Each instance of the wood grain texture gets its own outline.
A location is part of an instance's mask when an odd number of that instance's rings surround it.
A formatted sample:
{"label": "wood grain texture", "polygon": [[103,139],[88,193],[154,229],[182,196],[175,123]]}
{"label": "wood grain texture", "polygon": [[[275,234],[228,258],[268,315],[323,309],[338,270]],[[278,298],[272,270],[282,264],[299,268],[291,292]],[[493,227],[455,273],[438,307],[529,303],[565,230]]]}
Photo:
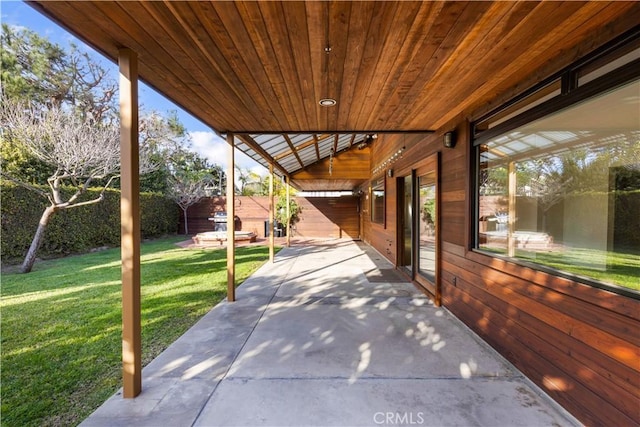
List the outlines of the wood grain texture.
{"label": "wood grain texture", "polygon": [[[441,228],[443,304],[586,425],[640,425],[638,409],[640,305],[639,301],[470,250],[472,220],[470,191],[470,145],[467,119],[488,111],[638,24],[640,2],[244,2],[38,1],[33,4],[114,60],[121,46],[138,52],[140,77],[218,132],[281,132],[321,134],[339,131],[387,131],[436,130],[435,134],[382,134],[371,146],[369,159],[335,160],[335,175],[327,176],[328,166],[310,141],[316,165],[303,164],[299,146],[282,158],[303,169],[292,181],[307,190],[360,188],[363,197],[304,201],[303,216],[296,232],[309,237],[362,237],[390,260],[397,264],[397,179],[410,173],[424,159],[440,151],[441,167]],[[384,174],[389,166],[372,173],[401,147],[404,155],[391,165],[396,175],[386,179],[386,225],[370,223],[369,181]],[[244,229],[263,235],[268,206],[254,198],[240,199],[236,208]],[[220,204],[190,207],[190,227],[212,229],[206,219]],[[456,128],[459,138],[455,149],[443,149],[441,134]],[[319,107],[318,100],[327,97],[337,99],[336,107]]]}
{"label": "wood grain texture", "polygon": [[347,196],[348,197],[310,198],[297,198],[296,200],[302,210],[300,216],[301,220],[295,226],[294,236],[310,238],[343,238],[360,239],[359,220],[358,204],[359,200],[357,197]]}
{"label": "wood grain texture", "polygon": [[[329,198],[308,198],[296,197],[295,199],[301,208],[300,221],[295,224],[293,236],[312,238],[345,238],[360,239],[359,197],[351,196]],[[235,207],[236,223],[238,230],[254,232],[260,239],[265,237],[265,223],[269,216],[269,198],[265,196],[236,196]],[[224,212],[226,205],[226,197],[215,197],[204,199],[188,208],[187,215],[190,233],[194,234],[213,230],[213,222],[208,220],[216,212]],[[181,219],[180,229],[185,229]]]}
{"label": "wood grain texture", "polygon": [[292,174],[292,179],[296,185],[304,186],[300,181],[325,179],[326,180],[353,180],[357,184],[349,188],[343,188],[340,190],[353,190],[370,177],[370,165],[371,149],[368,147],[361,150],[353,149],[340,153],[334,157],[332,162],[331,173],[329,173],[329,158],[315,163],[300,171]]}
{"label": "wood grain texture", "polygon": [[[567,54],[582,42],[600,43],[637,25],[639,2],[375,2],[371,1],[355,2],[234,2],[200,1],[187,2],[97,1],[38,1],[29,3],[61,23],[114,60],[119,47],[126,46],[139,53],[141,78],[221,133],[251,131],[391,130],[398,131],[440,128],[459,115],[480,108],[505,89],[551,63],[556,68],[571,61]],[[320,106],[317,101],[328,96],[339,101],[332,109]]]}
{"label": "wood grain texture", "polygon": [[[485,305],[488,299],[485,295],[469,294],[457,287],[450,286],[444,297],[444,304],[477,332],[490,344],[505,356],[552,397],[587,425],[619,425],[630,426],[637,425],[637,411],[633,404],[638,400],[623,389],[613,384],[580,363],[580,355],[574,356],[577,346],[570,342],[561,342],[560,346],[567,345],[569,349],[566,354],[547,342],[555,335],[548,334],[544,328],[535,331],[524,329],[520,321],[514,321],[515,315],[508,304],[500,308],[504,311]],[[628,398],[628,402],[620,403],[619,398]],[[593,356],[587,353],[586,360],[590,360]]]}

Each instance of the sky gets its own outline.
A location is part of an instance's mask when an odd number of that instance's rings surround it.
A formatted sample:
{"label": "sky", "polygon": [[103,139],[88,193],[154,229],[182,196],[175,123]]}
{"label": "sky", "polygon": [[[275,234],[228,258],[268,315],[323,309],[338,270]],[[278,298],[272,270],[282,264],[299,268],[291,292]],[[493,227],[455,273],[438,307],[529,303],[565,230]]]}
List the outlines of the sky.
{"label": "sky", "polygon": [[[226,169],[227,168],[228,146],[226,142],[212,131],[212,129],[179,107],[151,88],[141,82],[139,86],[139,102],[146,110],[156,110],[162,113],[175,111],[191,136],[193,150]],[[117,80],[118,76],[118,66],[49,19],[21,1],[0,0],[0,21],[11,26],[24,27],[33,31],[64,48],[69,48],[70,43],[74,43],[81,49],[89,52],[94,59],[100,61],[104,68],[113,73],[112,77]],[[243,169],[249,169],[261,175],[266,175],[266,169],[237,149],[235,156],[235,163]]]}

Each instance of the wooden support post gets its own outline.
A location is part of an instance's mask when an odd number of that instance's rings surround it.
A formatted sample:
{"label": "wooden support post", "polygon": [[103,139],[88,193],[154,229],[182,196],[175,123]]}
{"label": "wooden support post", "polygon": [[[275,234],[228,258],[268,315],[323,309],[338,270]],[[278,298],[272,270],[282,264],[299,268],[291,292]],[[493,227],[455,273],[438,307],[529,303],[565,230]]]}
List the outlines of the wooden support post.
{"label": "wooden support post", "polygon": [[228,167],[227,176],[226,206],[227,216],[227,300],[231,302],[235,301],[235,201],[234,178],[235,165],[234,164],[234,135],[230,131],[227,135],[227,141],[229,145]]}
{"label": "wooden support post", "polygon": [[515,162],[511,161],[508,167],[508,240],[507,238],[508,246],[508,257],[515,257],[516,241],[515,234],[516,212],[516,173]]}
{"label": "wooden support post", "polygon": [[291,209],[290,205],[291,201],[290,196],[290,183],[289,185],[290,178],[286,177],[286,219],[287,217],[286,226],[286,246],[290,248],[291,227],[291,223],[290,219]]}
{"label": "wooden support post", "polygon": [[141,364],[142,355],[141,346],[140,257],[140,222],[139,177],[138,118],[138,71],[137,54],[129,49],[120,49],[119,54],[120,84],[120,122],[121,178],[121,258],[122,290],[122,322],[123,398],[133,398],[139,395],[142,389]]}
{"label": "wooden support post", "polygon": [[275,207],[274,202],[274,186],[273,165],[274,164],[270,163],[269,170],[269,228],[269,258],[270,262],[274,263],[274,228],[274,211]]}

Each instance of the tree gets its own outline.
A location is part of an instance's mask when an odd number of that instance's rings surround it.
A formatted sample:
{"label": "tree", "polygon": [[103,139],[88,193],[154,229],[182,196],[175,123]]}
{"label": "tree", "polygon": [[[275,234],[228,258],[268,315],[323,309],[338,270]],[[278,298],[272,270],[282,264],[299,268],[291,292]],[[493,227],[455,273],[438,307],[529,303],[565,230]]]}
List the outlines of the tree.
{"label": "tree", "polygon": [[[27,29],[17,29],[2,23],[0,38],[0,55],[1,61],[0,76],[2,99],[16,102],[29,103],[34,112],[52,108],[63,108],[67,111],[74,111],[82,117],[91,119],[96,122],[115,120],[115,106],[116,82],[108,76],[107,71],[72,44],[68,51]],[[5,134],[1,148],[2,170],[16,179],[32,184],[45,184],[54,171],[50,165],[37,158],[23,142]]]}
{"label": "tree", "polygon": [[[119,137],[118,128],[112,124],[98,124],[91,120],[87,120],[56,107],[44,111],[24,104],[3,99],[0,111],[0,118],[3,123],[3,134],[8,134],[11,139],[22,141],[33,156],[54,169],[54,173],[47,178],[48,191],[14,178],[2,171],[3,176],[47,198],[50,204],[44,211],[31,244],[21,268],[22,273],[31,271],[35,258],[51,216],[58,211],[95,203],[103,199],[105,190],[116,176],[119,169]],[[93,182],[99,179],[108,179],[97,199],[82,201],[81,197]],[[70,183],[76,190],[67,198],[62,187],[66,183]]]}
{"label": "tree", "polygon": [[188,146],[190,142],[186,130],[177,117],[177,113],[173,111],[166,117],[156,111],[151,111],[142,114],[140,118],[139,131],[139,139],[141,146],[147,147],[148,156],[160,167],[140,178],[140,191],[156,192],[167,194],[169,190],[168,183],[173,158],[181,155],[184,147]]}
{"label": "tree", "polygon": [[183,213],[185,228],[185,234],[189,234],[188,225],[187,211],[190,206],[198,202],[212,192],[215,187],[215,179],[211,172],[216,166],[210,165],[206,160],[194,153],[186,151],[182,151],[181,156],[176,155],[168,179],[168,196],[172,198],[178,205],[182,209]]}
{"label": "tree", "polygon": [[[287,200],[286,193],[286,185],[284,181],[274,176],[274,186],[273,190],[276,201],[274,214],[274,218],[276,222],[283,225],[287,225],[287,219],[289,219],[289,224],[292,225],[296,224],[300,219],[300,214],[302,210],[301,206],[297,204],[295,198],[296,190],[290,187],[291,195],[289,209],[289,218],[287,218],[286,211]],[[261,178],[261,191],[258,195],[269,196],[269,178],[268,175]]]}
{"label": "tree", "polygon": [[[276,205],[275,212],[275,220],[279,223],[285,225],[287,224],[286,205],[287,200],[286,195],[284,196],[279,195]],[[289,215],[289,221],[290,227],[298,222],[299,222],[302,209],[296,202],[295,198],[290,198]]]}
{"label": "tree", "polygon": [[[2,86],[0,116],[2,127],[1,175],[47,198],[49,205],[44,212],[20,271],[27,272],[31,270],[51,215],[58,211],[100,202],[106,189],[119,178],[120,158],[119,133],[115,103],[116,83],[99,63],[73,45],[66,50],[31,31],[2,25],[1,70]],[[194,180],[194,171],[215,172],[220,187],[224,178],[221,169],[197,158],[189,159],[190,154],[186,148],[190,140],[185,128],[179,121],[175,112],[168,117],[152,112],[141,116],[139,148],[140,152],[140,173],[153,172],[153,177],[141,180],[143,188],[174,194],[176,187]],[[102,187],[100,196],[92,200],[86,200],[86,191],[90,186]],[[196,191],[187,186],[181,189],[182,193]],[[65,185],[73,187],[71,191],[62,189]],[[47,191],[37,185],[49,186]]]}
{"label": "tree", "polygon": [[86,53],[81,51],[72,43],[68,51],[27,29],[15,29],[2,23],[1,42],[1,69],[2,91],[4,96],[11,99],[29,100],[36,107],[52,107],[71,106],[84,117],[91,116],[95,121],[100,121],[115,112],[114,102],[117,86],[115,80],[109,78],[108,71]]}
{"label": "tree", "polygon": [[212,184],[214,190],[212,194],[221,195],[225,194],[226,190],[227,181],[226,174],[221,166],[217,164],[213,164],[209,169],[209,171],[212,176],[213,181]]}
{"label": "tree", "polygon": [[[104,191],[118,175],[119,167],[119,138],[114,101],[116,82],[109,78],[107,71],[74,45],[68,51],[29,30],[13,28],[3,24],[1,37],[2,86],[0,114],[2,125],[2,176],[47,198],[49,205],[45,209],[21,268],[22,273],[31,270],[51,216],[58,211],[100,202],[104,196]],[[102,184],[103,190],[98,198],[86,201],[83,197],[90,185]],[[63,189],[64,184],[74,187],[70,194]],[[48,191],[43,190],[38,184],[46,184]]]}
{"label": "tree", "polygon": [[[120,152],[119,127],[113,122],[98,122],[88,117],[84,117],[56,106],[43,110],[37,107],[6,99],[2,99],[0,110],[0,119],[3,124],[3,138],[7,137],[13,140],[21,141],[35,158],[52,167],[53,173],[47,178],[48,192],[39,187],[16,178],[2,170],[2,176],[45,197],[51,203],[44,210],[32,242],[21,267],[21,272],[26,273],[31,270],[47,226],[52,215],[59,211],[96,203],[103,200],[105,191],[119,175],[120,165]],[[157,166],[149,160],[148,152],[143,145],[140,151],[140,173],[144,174]],[[102,190],[97,198],[88,200],[82,198],[89,186],[101,184]],[[64,191],[65,183],[73,188],[71,195]]]}
{"label": "tree", "polygon": [[264,182],[263,177],[247,168],[248,169],[243,168],[238,165],[234,165],[237,172],[237,178],[240,183],[239,194],[244,196],[261,195],[263,194]]}
{"label": "tree", "polygon": [[192,138],[179,119],[176,111],[171,111],[166,116],[156,111],[151,111],[142,115],[140,121],[140,146],[147,147],[149,157],[160,167],[141,177],[140,191],[156,192],[168,194],[170,190],[169,184],[172,172],[186,166],[184,162],[191,163],[188,169],[205,170],[212,176],[212,182],[209,183],[213,193],[221,193],[226,185],[226,175],[220,165],[210,164],[204,159],[198,156],[190,159],[185,158],[194,155],[191,148]]}

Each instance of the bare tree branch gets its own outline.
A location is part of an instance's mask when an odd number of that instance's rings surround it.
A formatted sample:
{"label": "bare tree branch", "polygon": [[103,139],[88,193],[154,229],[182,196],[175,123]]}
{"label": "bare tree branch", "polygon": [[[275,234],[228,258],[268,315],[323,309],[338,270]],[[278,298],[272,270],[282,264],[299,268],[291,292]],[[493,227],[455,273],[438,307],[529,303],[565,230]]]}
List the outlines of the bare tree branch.
{"label": "bare tree branch", "polygon": [[34,192],[40,195],[48,200],[53,204],[53,200],[51,198],[50,194],[35,186],[30,184],[14,178],[8,174],[1,172],[0,175],[6,179],[24,188]]}
{"label": "bare tree branch", "polygon": [[169,178],[169,195],[179,206],[182,209],[185,223],[185,234],[188,234],[187,211],[188,207],[196,203],[206,196],[208,188],[211,184],[213,180],[212,176],[208,174],[194,173],[180,171]]}

